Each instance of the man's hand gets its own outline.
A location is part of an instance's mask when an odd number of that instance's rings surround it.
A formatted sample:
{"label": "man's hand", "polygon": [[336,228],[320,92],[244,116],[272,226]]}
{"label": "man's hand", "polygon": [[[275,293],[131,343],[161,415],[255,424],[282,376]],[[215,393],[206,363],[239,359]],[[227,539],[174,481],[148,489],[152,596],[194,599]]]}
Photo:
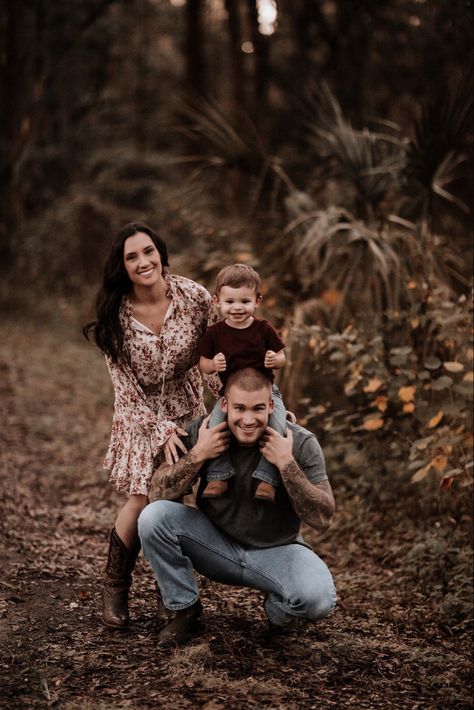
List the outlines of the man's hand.
{"label": "man's hand", "polygon": [[226,421],[208,429],[208,425],[211,415],[208,415],[203,421],[199,429],[197,442],[191,451],[193,462],[201,464],[210,459],[216,458],[228,448],[230,441],[230,432]]}
{"label": "man's hand", "polygon": [[288,428],[286,431],[287,437],[281,435],[271,427],[267,426],[264,434],[260,441],[261,454],[271,463],[280,469],[284,467],[289,463],[294,460],[293,455],[293,433]]}
{"label": "man's hand", "polygon": [[225,371],[227,366],[226,364],[226,360],[225,355],[221,352],[214,356],[213,361],[212,359],[215,369],[216,372],[221,372]]}

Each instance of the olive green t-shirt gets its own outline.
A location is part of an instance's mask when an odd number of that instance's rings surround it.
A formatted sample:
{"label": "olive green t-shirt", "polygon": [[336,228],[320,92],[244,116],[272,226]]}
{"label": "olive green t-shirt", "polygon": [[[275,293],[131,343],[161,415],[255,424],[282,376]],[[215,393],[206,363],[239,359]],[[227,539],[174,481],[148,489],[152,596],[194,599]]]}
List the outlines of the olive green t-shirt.
{"label": "olive green t-shirt", "polygon": [[[254,499],[254,493],[259,481],[252,477],[260,456],[259,446],[243,447],[232,437],[230,455],[236,475],[228,479],[229,487],[227,492],[219,498],[202,498],[202,493],[206,483],[206,463],[199,472],[201,478],[197,495],[197,506],[216,526],[243,545],[260,548],[272,547],[296,542],[305,543],[299,534],[301,522],[294,510],[282,480],[276,490],[275,503]],[[299,467],[310,481],[315,483],[327,480],[324,456],[315,435],[299,425],[288,423],[294,437],[293,454]],[[196,442],[201,419],[193,423],[185,440],[190,449]]]}

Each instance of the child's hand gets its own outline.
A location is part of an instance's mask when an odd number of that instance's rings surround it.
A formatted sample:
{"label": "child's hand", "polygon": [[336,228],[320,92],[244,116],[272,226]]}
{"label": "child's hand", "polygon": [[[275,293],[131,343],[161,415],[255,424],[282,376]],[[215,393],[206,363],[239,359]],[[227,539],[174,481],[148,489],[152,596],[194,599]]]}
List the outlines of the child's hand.
{"label": "child's hand", "polygon": [[273,368],[277,366],[277,355],[274,351],[270,350],[268,350],[265,355],[264,364],[265,368]]}
{"label": "child's hand", "polygon": [[226,370],[226,360],[225,356],[221,351],[220,353],[219,353],[213,358],[213,362],[215,369],[216,372],[222,372]]}

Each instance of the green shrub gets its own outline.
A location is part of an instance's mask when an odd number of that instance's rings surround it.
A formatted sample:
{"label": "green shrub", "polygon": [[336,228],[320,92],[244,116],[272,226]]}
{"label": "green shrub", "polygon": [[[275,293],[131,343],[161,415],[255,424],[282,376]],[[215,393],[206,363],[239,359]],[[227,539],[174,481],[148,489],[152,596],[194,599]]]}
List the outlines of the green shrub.
{"label": "green shrub", "polygon": [[472,305],[465,295],[455,301],[424,284],[411,283],[410,287],[418,294],[407,311],[387,313],[381,334],[373,337],[351,324],[341,332],[333,332],[322,326],[301,324],[288,331],[289,363],[282,387],[291,405],[295,406],[301,422],[315,429],[324,441],[325,450],[341,464],[346,473],[351,471],[372,479],[384,475],[384,487],[391,478],[393,491],[409,480],[415,485],[433,479],[445,490],[453,487],[460,490],[472,486],[472,381],[473,349],[471,343]]}

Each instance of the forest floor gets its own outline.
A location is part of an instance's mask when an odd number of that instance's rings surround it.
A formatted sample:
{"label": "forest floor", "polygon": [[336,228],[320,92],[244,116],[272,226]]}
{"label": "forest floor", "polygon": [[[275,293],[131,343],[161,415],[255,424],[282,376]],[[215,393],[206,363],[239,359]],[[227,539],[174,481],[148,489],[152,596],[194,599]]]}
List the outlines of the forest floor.
{"label": "forest floor", "polygon": [[156,636],[162,622],[158,617],[152,572],[142,557],[138,562],[131,598],[132,627],[128,633],[111,633],[99,625],[97,612],[109,530],[121,501],[108,485],[101,463],[108,442],[112,396],[105,365],[97,350],[83,341],[71,324],[17,321],[6,317],[0,326],[1,464],[0,550],[3,565],[0,581],[0,707],[9,709],[50,708],[93,710],[165,708],[205,708],[211,710],[246,708],[443,708],[471,708],[471,639],[464,621],[447,623],[435,592],[439,579],[413,550],[435,549],[436,534],[443,534],[457,560],[467,544],[468,533],[452,520],[429,524],[401,515],[399,524],[390,527],[356,495],[345,495],[343,487],[334,486],[338,510],[333,528],[322,537],[308,536],[334,574],[339,599],[337,609],[327,620],[305,626],[297,636],[268,642],[260,593],[201,581],[206,623],[205,634],[176,652],[156,649]]}

